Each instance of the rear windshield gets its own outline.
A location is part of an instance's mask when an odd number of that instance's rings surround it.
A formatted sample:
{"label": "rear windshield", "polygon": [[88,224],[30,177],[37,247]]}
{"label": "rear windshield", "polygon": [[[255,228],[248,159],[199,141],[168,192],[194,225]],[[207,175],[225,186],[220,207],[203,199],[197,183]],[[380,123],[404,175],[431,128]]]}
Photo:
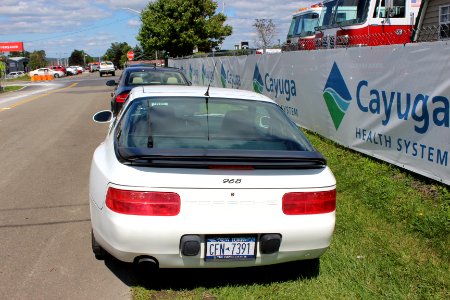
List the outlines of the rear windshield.
{"label": "rear windshield", "polygon": [[230,149],[245,150],[315,151],[304,135],[275,103],[231,99],[211,98],[186,98],[166,97],[168,98],[143,98],[135,100],[129,105],[119,122],[116,134],[116,146],[124,148],[185,149],[215,149],[226,150]]}
{"label": "rear windshield", "polygon": [[187,85],[186,81],[180,73],[171,71],[147,71],[141,70],[143,71],[136,71],[128,73],[125,79],[127,85],[131,86],[136,85]]}

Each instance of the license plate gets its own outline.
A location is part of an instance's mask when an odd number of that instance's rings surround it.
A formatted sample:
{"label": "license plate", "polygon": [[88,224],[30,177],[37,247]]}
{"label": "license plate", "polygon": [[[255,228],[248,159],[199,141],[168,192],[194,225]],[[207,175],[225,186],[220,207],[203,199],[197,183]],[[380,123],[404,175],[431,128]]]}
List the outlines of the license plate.
{"label": "license plate", "polygon": [[206,249],[205,260],[252,260],[256,259],[256,236],[241,236],[237,237],[206,237]]}

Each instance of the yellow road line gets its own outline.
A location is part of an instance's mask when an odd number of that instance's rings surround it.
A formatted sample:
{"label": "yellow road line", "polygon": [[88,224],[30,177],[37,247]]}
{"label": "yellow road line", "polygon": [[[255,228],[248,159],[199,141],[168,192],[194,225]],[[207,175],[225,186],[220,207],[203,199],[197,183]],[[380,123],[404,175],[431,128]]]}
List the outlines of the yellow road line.
{"label": "yellow road line", "polygon": [[37,95],[33,97],[29,98],[23,100],[6,107],[2,108],[0,108],[0,112],[3,111],[11,109],[20,105],[22,105],[42,97],[50,95],[54,93],[66,90],[76,86],[79,83],[77,83],[70,84],[72,85],[60,89],[52,90],[46,93]]}

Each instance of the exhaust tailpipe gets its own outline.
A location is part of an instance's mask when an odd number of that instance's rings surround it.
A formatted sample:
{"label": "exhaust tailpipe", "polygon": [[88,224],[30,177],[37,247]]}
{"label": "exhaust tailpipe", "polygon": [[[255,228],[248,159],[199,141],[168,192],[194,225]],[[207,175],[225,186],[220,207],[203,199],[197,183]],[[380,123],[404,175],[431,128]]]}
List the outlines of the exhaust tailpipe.
{"label": "exhaust tailpipe", "polygon": [[140,257],[136,259],[136,263],[139,273],[141,273],[143,274],[148,272],[155,271],[159,269],[159,264],[157,260],[151,257],[147,257],[143,256],[145,257]]}

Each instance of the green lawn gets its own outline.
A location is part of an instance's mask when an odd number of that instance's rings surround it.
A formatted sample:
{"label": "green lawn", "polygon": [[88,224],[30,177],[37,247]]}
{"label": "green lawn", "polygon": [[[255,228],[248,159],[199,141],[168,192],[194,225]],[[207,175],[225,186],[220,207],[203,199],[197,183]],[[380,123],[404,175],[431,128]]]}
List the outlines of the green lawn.
{"label": "green lawn", "polygon": [[327,158],[337,180],[337,220],[334,238],[330,248],[321,259],[319,276],[311,276],[313,265],[301,262],[275,266],[233,270],[161,270],[132,284],[133,299],[450,299],[450,252],[450,191],[448,186],[441,185],[382,162],[345,149],[315,135],[307,134],[311,141]]}
{"label": "green lawn", "polygon": [[29,75],[23,75],[23,76],[15,78],[7,79],[7,82],[24,81],[31,81],[31,79]]}
{"label": "green lawn", "polygon": [[3,87],[2,85],[2,90],[0,90],[0,94],[2,92],[6,92],[15,91],[20,89],[24,86],[9,86]]}

